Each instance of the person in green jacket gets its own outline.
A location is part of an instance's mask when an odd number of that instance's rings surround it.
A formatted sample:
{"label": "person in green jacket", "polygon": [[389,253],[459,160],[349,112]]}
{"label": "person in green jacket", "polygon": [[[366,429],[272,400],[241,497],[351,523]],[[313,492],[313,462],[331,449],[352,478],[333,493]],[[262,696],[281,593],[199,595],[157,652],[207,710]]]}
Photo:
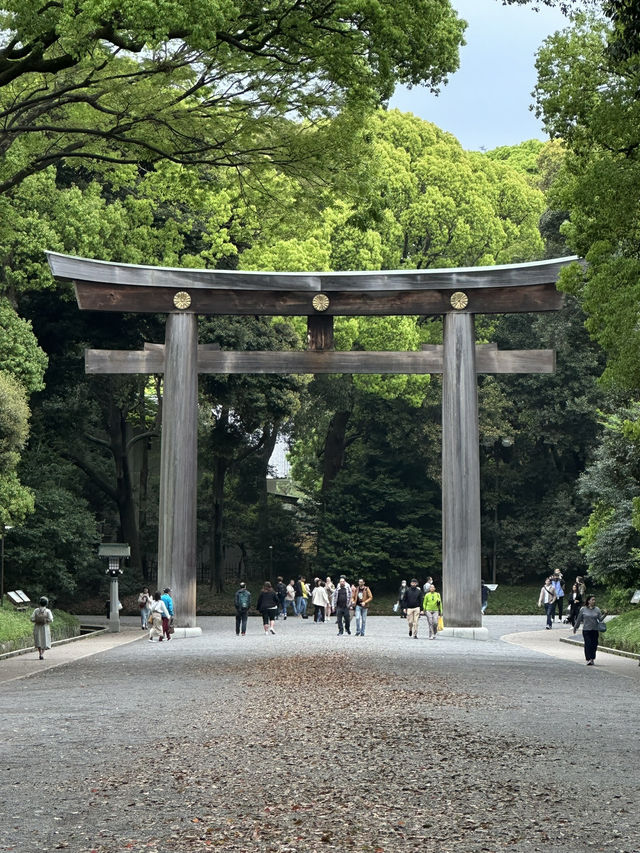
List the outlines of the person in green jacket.
{"label": "person in green jacket", "polygon": [[438,626],[438,620],[442,613],[442,604],[440,594],[436,592],[435,584],[431,584],[429,590],[425,595],[423,601],[423,610],[426,616],[429,630],[429,639],[435,639],[437,634]]}

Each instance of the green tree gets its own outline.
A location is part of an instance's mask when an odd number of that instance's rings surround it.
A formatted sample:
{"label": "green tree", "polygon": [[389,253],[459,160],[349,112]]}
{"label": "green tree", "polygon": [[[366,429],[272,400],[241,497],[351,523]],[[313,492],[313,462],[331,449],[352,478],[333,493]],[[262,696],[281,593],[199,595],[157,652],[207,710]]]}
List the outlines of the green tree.
{"label": "green tree", "polygon": [[[152,165],[161,160],[241,169],[260,161],[290,165],[305,160],[336,159],[353,129],[352,117],[391,96],[395,83],[438,85],[456,68],[464,26],[446,0],[384,0],[375,4],[302,2],[224,3],[219,0],[189,0],[178,4],[164,0],[130,0],[126,5],[82,0],[70,6],[36,0],[5,0],[1,8],[0,103],[3,119],[0,141],[0,193],[17,186],[25,177],[61,160]],[[323,122],[342,111],[346,119],[332,125]]]}
{"label": "green tree", "polygon": [[620,407],[616,413],[603,414],[603,437],[592,461],[583,474],[580,484],[581,492],[590,502],[592,509],[588,522],[579,531],[580,543],[588,562],[590,575],[598,581],[619,586],[629,586],[636,583],[640,562],[640,406],[636,403],[627,407]]}

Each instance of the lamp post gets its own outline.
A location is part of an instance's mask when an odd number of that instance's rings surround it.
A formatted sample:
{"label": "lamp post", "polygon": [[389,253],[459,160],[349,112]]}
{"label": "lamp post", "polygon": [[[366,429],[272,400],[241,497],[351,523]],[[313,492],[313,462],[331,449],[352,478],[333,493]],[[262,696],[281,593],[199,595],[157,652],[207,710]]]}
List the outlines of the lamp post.
{"label": "lamp post", "polygon": [[13,528],[11,526],[3,524],[0,536],[1,543],[0,548],[0,607],[4,607],[4,566],[5,552],[4,548],[5,542],[5,533]]}
{"label": "lamp post", "polygon": [[106,573],[110,579],[110,593],[109,632],[120,632],[119,602],[118,581],[119,576],[123,573],[120,567],[120,559],[130,556],[130,546],[125,543],[104,543],[99,546],[99,556],[108,558],[108,566]]}
{"label": "lamp post", "polygon": [[269,550],[269,576],[271,581],[273,581],[273,547],[274,546],[270,545],[268,546]]}

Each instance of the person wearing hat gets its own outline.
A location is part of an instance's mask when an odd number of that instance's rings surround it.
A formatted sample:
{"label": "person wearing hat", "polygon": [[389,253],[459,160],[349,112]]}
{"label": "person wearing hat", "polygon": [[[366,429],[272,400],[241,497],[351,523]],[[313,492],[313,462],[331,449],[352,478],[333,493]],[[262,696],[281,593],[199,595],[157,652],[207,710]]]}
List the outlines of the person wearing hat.
{"label": "person wearing hat", "polygon": [[556,592],[555,609],[557,613],[559,621],[562,622],[563,616],[563,609],[565,590],[565,585],[562,574],[559,570],[555,570],[552,579],[553,585]]}
{"label": "person wearing hat", "polygon": [[168,617],[162,615],[162,622],[163,634],[169,641],[171,638],[170,626],[174,616],[174,612],[173,601],[171,595],[171,590],[169,587],[165,587],[162,594],[161,599],[164,603],[169,615]]}
{"label": "person wearing hat", "polygon": [[40,660],[44,660],[44,651],[51,648],[51,634],[49,626],[53,621],[53,615],[51,611],[48,607],[48,599],[44,596],[39,599],[39,607],[35,608],[30,618],[34,625],[34,644],[38,651]]}

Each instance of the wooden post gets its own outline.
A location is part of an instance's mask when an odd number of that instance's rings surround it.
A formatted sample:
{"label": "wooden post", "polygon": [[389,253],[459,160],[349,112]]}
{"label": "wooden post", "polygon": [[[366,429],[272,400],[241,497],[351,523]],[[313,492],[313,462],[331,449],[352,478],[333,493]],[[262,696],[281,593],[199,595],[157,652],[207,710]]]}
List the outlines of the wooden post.
{"label": "wooden post", "polygon": [[174,603],[176,624],[180,627],[190,628],[196,626],[196,531],[197,473],[197,318],[195,314],[182,313],[167,315],[165,347],[161,453],[158,560],[158,588],[171,587]]}
{"label": "wooden post", "polygon": [[474,329],[474,318],[472,314],[445,314],[444,327],[443,400],[442,407],[442,519],[443,541],[443,597],[445,628],[473,628],[482,626],[481,607],[481,534],[478,413]]}

